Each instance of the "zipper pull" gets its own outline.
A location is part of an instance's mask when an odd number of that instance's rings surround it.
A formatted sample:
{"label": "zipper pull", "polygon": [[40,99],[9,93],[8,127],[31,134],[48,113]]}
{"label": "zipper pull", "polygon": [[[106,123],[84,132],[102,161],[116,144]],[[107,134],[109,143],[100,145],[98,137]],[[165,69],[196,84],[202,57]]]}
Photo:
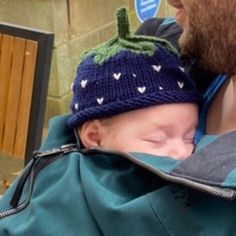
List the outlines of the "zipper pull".
{"label": "zipper pull", "polygon": [[62,154],[63,155],[71,152],[75,152],[79,150],[76,144],[68,144],[66,145],[62,145],[60,148],[54,149],[47,151],[35,151],[33,155],[32,163],[24,170],[24,172],[20,178],[15,190],[12,198],[10,202],[11,206],[14,208],[16,208],[17,207],[21,196],[23,191],[24,186],[32,170],[35,165],[36,161],[40,158],[46,158],[48,157]]}
{"label": "zipper pull", "polygon": [[25,183],[31,172],[32,168],[33,168],[38,157],[39,152],[34,152],[32,162],[23,173],[21,177],[20,178],[15,190],[12,198],[10,202],[10,205],[14,208],[16,208],[20,199]]}

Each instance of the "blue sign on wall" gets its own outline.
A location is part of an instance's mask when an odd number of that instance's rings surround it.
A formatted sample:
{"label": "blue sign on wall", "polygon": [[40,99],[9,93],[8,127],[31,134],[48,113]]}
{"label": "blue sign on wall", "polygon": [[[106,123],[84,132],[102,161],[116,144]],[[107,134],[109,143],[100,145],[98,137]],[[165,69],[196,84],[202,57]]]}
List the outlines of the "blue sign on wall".
{"label": "blue sign on wall", "polygon": [[135,2],[135,8],[136,14],[140,22],[146,21],[145,20],[156,16],[159,10],[160,6],[161,0],[134,0]]}

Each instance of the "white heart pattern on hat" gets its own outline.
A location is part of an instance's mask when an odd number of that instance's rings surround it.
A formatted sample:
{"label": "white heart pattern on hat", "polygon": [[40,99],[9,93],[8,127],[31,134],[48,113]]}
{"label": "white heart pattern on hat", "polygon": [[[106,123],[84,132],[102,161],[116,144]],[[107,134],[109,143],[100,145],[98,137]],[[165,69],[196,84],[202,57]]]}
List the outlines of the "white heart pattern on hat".
{"label": "white heart pattern on hat", "polygon": [[179,87],[181,90],[184,86],[184,82],[177,81]]}
{"label": "white heart pattern on hat", "polygon": [[140,92],[139,93],[143,94],[146,90],[146,87],[144,85],[143,87],[139,87],[136,89]]}
{"label": "white heart pattern on hat", "polygon": [[119,80],[121,76],[121,75],[120,71],[119,73],[113,73],[113,78],[116,78],[114,79]]}
{"label": "white heart pattern on hat", "polygon": [[74,106],[74,107],[77,111],[79,108],[79,104],[77,102]]}
{"label": "white heart pattern on hat", "polygon": [[152,65],[152,67],[156,72],[160,72],[161,68],[162,68],[161,65],[156,66],[158,65]]}
{"label": "white heart pattern on hat", "polygon": [[84,88],[86,87],[88,80],[82,80],[81,83],[81,87]]}
{"label": "white heart pattern on hat", "polygon": [[101,104],[102,106],[104,99],[102,96],[101,98],[97,98],[97,102],[100,106]]}

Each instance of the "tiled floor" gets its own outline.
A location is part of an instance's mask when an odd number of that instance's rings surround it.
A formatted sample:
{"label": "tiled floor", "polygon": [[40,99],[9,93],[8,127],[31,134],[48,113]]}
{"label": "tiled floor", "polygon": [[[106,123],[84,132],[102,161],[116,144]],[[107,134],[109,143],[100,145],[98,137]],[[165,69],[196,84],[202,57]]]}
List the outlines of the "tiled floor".
{"label": "tiled floor", "polygon": [[6,190],[7,185],[11,184],[12,182],[16,177],[22,169],[24,165],[24,161],[13,157],[8,156],[4,154],[0,153],[0,194],[3,194]]}

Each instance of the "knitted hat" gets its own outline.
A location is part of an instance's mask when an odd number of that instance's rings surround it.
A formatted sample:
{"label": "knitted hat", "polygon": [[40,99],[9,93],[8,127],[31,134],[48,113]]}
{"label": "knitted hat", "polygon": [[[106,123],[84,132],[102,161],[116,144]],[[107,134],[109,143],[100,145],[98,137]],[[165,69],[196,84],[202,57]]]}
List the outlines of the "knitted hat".
{"label": "knitted hat", "polygon": [[167,41],[152,37],[142,36],[130,36],[127,12],[125,8],[122,8],[117,11],[118,27],[118,36],[97,47],[86,52],[82,57],[82,61],[78,67],[77,71],[77,75],[72,86],[73,94],[73,98],[71,104],[72,115],[68,122],[71,127],[76,127],[89,120],[108,117],[133,110],[161,104],[176,103],[192,103],[199,102],[201,98],[195,88],[193,83],[186,75],[182,64],[175,50]]}

